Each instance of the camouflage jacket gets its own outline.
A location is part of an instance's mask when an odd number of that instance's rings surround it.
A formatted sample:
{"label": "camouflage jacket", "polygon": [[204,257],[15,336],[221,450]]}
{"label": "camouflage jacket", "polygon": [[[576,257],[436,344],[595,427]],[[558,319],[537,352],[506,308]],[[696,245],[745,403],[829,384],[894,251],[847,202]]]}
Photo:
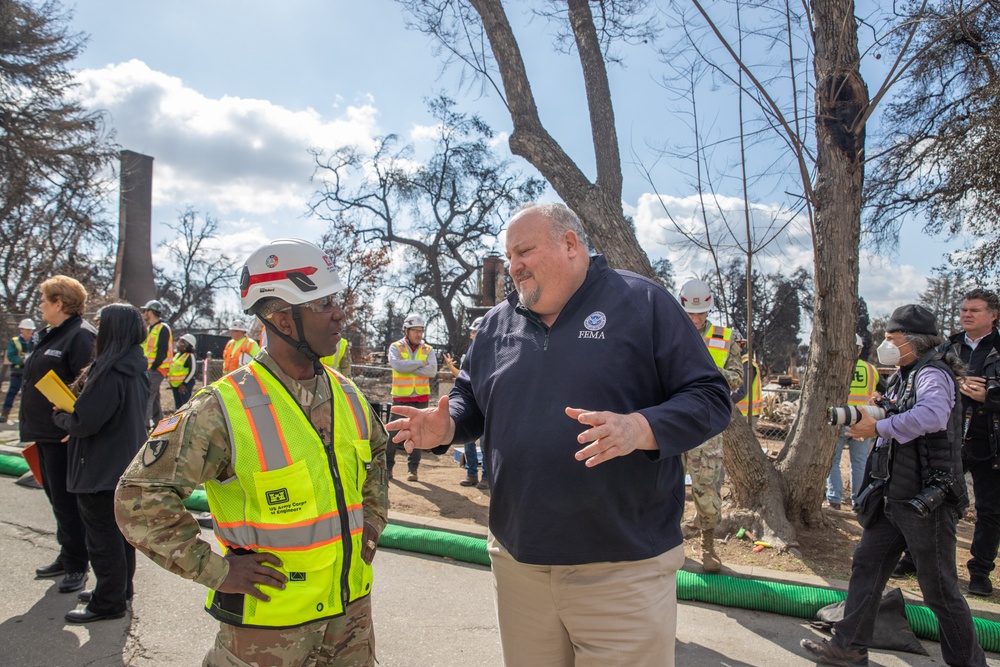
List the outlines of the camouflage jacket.
{"label": "camouflage jacket", "polygon": [[[165,569],[215,589],[226,579],[229,567],[227,561],[202,540],[199,525],[182,503],[201,484],[211,479],[222,481],[235,477],[226,420],[221,404],[213,393],[203,389],[177,412],[180,419],[169,426],[170,430],[150,437],[123,475],[116,490],[116,518],[124,537],[139,550]],[[388,495],[386,464],[387,433],[378,416],[372,410],[372,466],[363,487],[365,523],[381,534],[387,521]],[[330,386],[319,379],[314,393],[283,372],[263,349],[255,358],[273,371],[285,386],[299,393],[294,397],[319,432],[330,432],[332,419]]]}

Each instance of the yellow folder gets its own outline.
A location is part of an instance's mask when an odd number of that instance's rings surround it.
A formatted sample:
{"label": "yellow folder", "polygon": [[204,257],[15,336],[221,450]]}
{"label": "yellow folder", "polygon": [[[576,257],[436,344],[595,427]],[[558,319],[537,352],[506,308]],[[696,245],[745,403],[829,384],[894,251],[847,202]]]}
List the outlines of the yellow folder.
{"label": "yellow folder", "polygon": [[67,412],[73,413],[76,397],[74,394],[56,374],[52,369],[36,383],[36,388],[58,408]]}

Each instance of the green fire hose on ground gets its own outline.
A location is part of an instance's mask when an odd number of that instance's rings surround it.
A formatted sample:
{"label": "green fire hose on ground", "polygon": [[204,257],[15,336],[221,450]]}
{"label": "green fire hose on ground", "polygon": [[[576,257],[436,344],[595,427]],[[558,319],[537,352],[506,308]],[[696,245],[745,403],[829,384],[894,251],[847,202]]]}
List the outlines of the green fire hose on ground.
{"label": "green fire hose on ground", "polygon": [[[820,608],[845,600],[847,594],[842,591],[712,574],[701,574],[679,571],[677,575],[677,595],[678,599],[780,614],[811,620]],[[481,565],[489,566],[485,539],[436,530],[389,524],[378,541],[382,547],[433,555]],[[905,612],[911,628],[918,637],[938,641],[938,622],[930,608],[918,605],[906,605]],[[1000,623],[977,617],[973,619],[980,644],[987,651],[1000,652]],[[20,476],[30,469],[22,457],[11,455],[0,455],[0,474]],[[204,491],[197,490],[184,503],[189,510],[209,511]]]}

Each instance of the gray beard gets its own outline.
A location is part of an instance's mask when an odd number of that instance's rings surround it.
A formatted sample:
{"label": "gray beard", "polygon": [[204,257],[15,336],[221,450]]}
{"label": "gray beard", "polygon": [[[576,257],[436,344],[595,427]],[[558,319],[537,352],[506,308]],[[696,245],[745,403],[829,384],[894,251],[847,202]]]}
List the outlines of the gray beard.
{"label": "gray beard", "polygon": [[526,291],[519,287],[517,291],[522,305],[530,309],[541,299],[541,288],[537,286],[532,291]]}

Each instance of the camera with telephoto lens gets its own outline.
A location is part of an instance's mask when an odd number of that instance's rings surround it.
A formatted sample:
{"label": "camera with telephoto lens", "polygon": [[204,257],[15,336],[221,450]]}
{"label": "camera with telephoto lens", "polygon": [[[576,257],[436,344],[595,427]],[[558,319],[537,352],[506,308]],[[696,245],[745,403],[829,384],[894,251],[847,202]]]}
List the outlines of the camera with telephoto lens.
{"label": "camera with telephoto lens", "polygon": [[927,482],[927,486],[908,503],[923,517],[928,515],[939,507],[950,494],[954,497],[958,497],[963,493],[951,472],[938,470],[933,473]]}
{"label": "camera with telephoto lens", "polygon": [[828,407],[826,420],[828,424],[838,426],[851,426],[861,421],[863,414],[867,413],[877,420],[881,420],[887,416],[887,412],[884,407],[877,405],[866,405],[862,406],[852,406]]}

